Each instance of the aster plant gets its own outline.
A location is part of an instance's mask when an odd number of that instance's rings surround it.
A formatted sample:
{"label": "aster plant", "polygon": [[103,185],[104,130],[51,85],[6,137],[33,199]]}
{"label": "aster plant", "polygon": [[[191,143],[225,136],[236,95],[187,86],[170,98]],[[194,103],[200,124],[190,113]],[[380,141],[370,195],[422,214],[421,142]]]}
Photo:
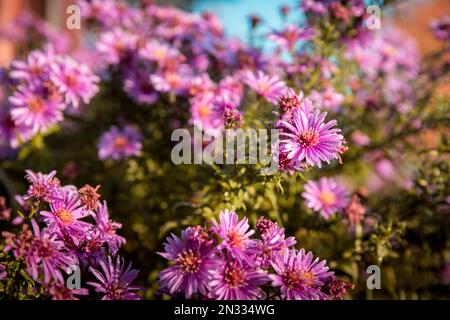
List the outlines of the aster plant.
{"label": "aster plant", "polygon": [[[65,37],[37,18],[27,14],[0,31],[0,39],[14,40],[19,50],[10,65],[0,71],[0,297],[23,299],[155,299],[235,299],[447,298],[450,257],[449,245],[448,126],[449,100],[442,87],[450,73],[448,17],[436,17],[430,21],[429,34],[441,48],[422,57],[415,42],[398,29],[383,23],[381,31],[368,28],[367,6],[380,1],[344,0],[304,0],[296,7],[281,7],[283,26],[275,27],[257,16],[250,17],[250,42],[229,38],[215,12],[194,13],[148,1],[78,0],[87,40],[71,51]],[[223,162],[196,161],[223,135],[238,129],[278,131],[278,143],[268,136],[257,142],[269,146],[262,158],[275,160],[275,170],[267,174],[270,164],[264,159],[252,159],[249,148],[235,148],[244,161],[235,162],[234,155],[215,148],[213,155],[223,155]],[[175,129],[187,129],[192,153],[181,155],[191,163],[174,164],[171,157],[176,145]],[[380,290],[366,290],[366,269],[375,263],[386,273]],[[79,266],[83,280],[80,288],[70,290],[66,285],[68,267]],[[397,1],[384,1],[382,7],[395,12]]]}
{"label": "aster plant", "polygon": [[[48,174],[36,173],[28,169],[26,179],[31,183],[25,196],[17,196],[22,206],[15,219],[9,215],[6,220],[14,226],[16,232],[2,232],[2,260],[6,258],[6,266],[1,264],[1,280],[19,272],[27,282],[29,295],[39,298],[51,298],[57,300],[77,300],[81,296],[89,296],[89,290],[84,287],[71,288],[68,284],[68,276],[77,269],[83,278],[77,280],[81,283],[86,275],[92,274],[98,282],[82,283],[93,287],[90,297],[95,298],[98,292],[105,300],[136,300],[141,298],[133,291],[141,289],[131,284],[139,274],[137,270],[131,269],[131,263],[125,268],[124,259],[118,256],[113,260],[112,256],[116,256],[118,250],[127,241],[115,232],[121,228],[121,224],[110,220],[106,202],[101,203],[95,189],[87,185],[79,190],[75,187],[61,185],[54,170]],[[7,297],[14,298],[25,298],[16,286],[1,286],[1,293]],[[102,267],[103,275],[97,268]]]}

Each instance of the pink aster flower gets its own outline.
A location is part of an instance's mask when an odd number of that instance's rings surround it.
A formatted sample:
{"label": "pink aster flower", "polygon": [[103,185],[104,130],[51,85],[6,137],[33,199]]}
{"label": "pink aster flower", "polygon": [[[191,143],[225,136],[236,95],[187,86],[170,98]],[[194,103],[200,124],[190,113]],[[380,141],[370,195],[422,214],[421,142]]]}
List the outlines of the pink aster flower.
{"label": "pink aster flower", "polygon": [[213,92],[209,92],[202,94],[198,95],[190,99],[191,105],[191,120],[190,120],[192,124],[201,124],[204,129],[219,129],[223,128],[223,111],[219,110],[216,101],[216,97]]}
{"label": "pink aster flower", "polygon": [[147,42],[145,46],[139,50],[139,56],[144,59],[151,61],[156,62],[161,65],[163,65],[167,62],[173,63],[174,61],[181,62],[185,59],[180,52],[174,47],[168,44],[156,40],[152,40]]}
{"label": "pink aster flower", "polygon": [[202,73],[194,76],[191,80],[189,84],[188,92],[191,97],[194,97],[198,95],[205,94],[209,92],[213,92],[216,88],[216,84],[212,81],[208,74],[209,73]]}
{"label": "pink aster flower", "polygon": [[363,132],[358,130],[357,130],[352,133],[351,138],[353,143],[358,146],[366,146],[370,144],[371,142],[371,141],[370,137]]}
{"label": "pink aster flower", "polygon": [[199,293],[203,295],[207,293],[210,277],[209,272],[217,266],[215,251],[211,245],[211,241],[207,241],[203,235],[205,233],[193,228],[188,228],[182,232],[181,239],[174,235],[170,238],[167,238],[167,242],[164,246],[165,251],[158,254],[167,259],[173,261],[173,265],[161,271],[159,275],[159,280],[162,290],[167,292],[173,295],[182,292],[188,300],[195,294]]}
{"label": "pink aster flower", "polygon": [[15,257],[24,261],[26,268],[28,274],[36,280],[47,284],[53,281],[61,284],[65,282],[61,271],[66,272],[68,267],[79,264],[76,257],[66,250],[64,242],[60,241],[55,233],[50,233],[48,229],[40,230],[36,222],[32,219],[31,224],[34,232],[30,230],[28,223],[23,225],[22,230],[18,235],[5,232],[2,234],[5,239],[5,245],[4,252],[12,251]]}
{"label": "pink aster flower", "polygon": [[246,217],[239,221],[239,219],[235,211],[230,211],[226,209],[220,212],[219,223],[213,218],[213,223],[212,230],[220,237],[222,241],[218,247],[219,250],[224,249],[231,254],[232,257],[240,261],[245,261],[250,264],[252,264],[252,256],[257,252],[256,248],[257,244],[255,240],[249,239],[256,231],[251,230]]}
{"label": "pink aster flower", "polygon": [[12,106],[11,113],[12,118],[16,125],[24,125],[31,128],[33,132],[44,131],[59,122],[63,121],[63,115],[62,110],[64,106],[59,99],[45,99],[42,94],[33,88],[20,86],[9,99]]}
{"label": "pink aster flower", "polygon": [[336,112],[340,109],[342,104],[344,100],[344,96],[340,93],[336,92],[334,88],[330,86],[323,91],[322,92],[312,91],[309,97],[315,104],[317,107]]}
{"label": "pink aster flower", "polygon": [[111,159],[116,160],[124,159],[133,156],[140,156],[142,147],[142,137],[138,129],[130,125],[126,125],[123,129],[119,129],[115,126],[111,127],[109,131],[105,132],[101,137],[98,146],[99,149],[98,154],[100,160]]}
{"label": "pink aster flower", "polygon": [[227,76],[221,80],[218,87],[218,95],[221,96],[225,96],[236,106],[237,106],[241,103],[242,97],[243,99],[244,90],[243,86],[241,82],[238,78],[238,76]]}
{"label": "pink aster flower", "polygon": [[27,57],[26,61],[13,61],[11,65],[12,68],[9,75],[12,79],[21,80],[29,82],[38,82],[47,76],[50,64],[53,60],[54,56],[53,50],[51,47],[47,47],[46,51],[36,50],[32,51]]}
{"label": "pink aster flower", "polygon": [[244,264],[241,264],[236,261],[228,262],[227,260],[223,260],[219,266],[211,270],[211,280],[209,284],[211,288],[210,297],[217,300],[250,300],[265,299],[265,292],[259,287],[270,280],[264,270]]}
{"label": "pink aster flower", "polygon": [[308,13],[312,13],[318,15],[322,15],[326,13],[327,11],[326,5],[316,0],[304,0],[301,2],[301,6],[302,10]]}
{"label": "pink aster flower", "polygon": [[96,292],[103,294],[102,300],[141,300],[142,298],[137,294],[131,291],[141,290],[141,288],[137,286],[133,286],[132,283],[138,275],[139,271],[135,269],[131,269],[131,262],[125,269],[125,263],[123,258],[117,256],[115,263],[109,255],[108,260],[104,260],[100,262],[103,273],[91,267],[88,270],[96,277],[99,282],[87,282],[87,284],[95,288]]}
{"label": "pink aster flower", "polygon": [[279,99],[278,104],[280,108],[283,113],[283,119],[290,119],[292,111],[298,108],[302,108],[303,110],[307,111],[312,109],[312,103],[310,99],[304,97],[302,90],[297,94],[291,87],[287,87],[282,94]]}
{"label": "pink aster flower", "polygon": [[317,181],[309,181],[304,187],[305,191],[301,194],[305,200],[308,207],[321,214],[325,219],[329,219],[331,215],[344,209],[349,204],[348,194],[347,190],[334,179],[324,177]]}
{"label": "pink aster flower", "polygon": [[295,49],[297,43],[301,40],[310,40],[314,35],[314,30],[311,28],[305,27],[307,28],[301,28],[295,25],[288,25],[281,31],[277,31],[272,33],[268,35],[268,39],[272,40],[279,46],[284,49],[289,50],[289,51]]}
{"label": "pink aster flower", "polygon": [[111,253],[111,254],[115,255],[119,249],[126,241],[126,239],[116,234],[116,231],[122,227],[122,224],[109,219],[109,214],[107,204],[104,200],[103,204],[99,204],[97,209],[93,215],[95,220],[97,224],[97,228],[101,231],[101,237],[107,244]]}
{"label": "pink aster flower", "polygon": [[0,103],[0,145],[4,144],[13,148],[17,148],[21,142],[26,142],[32,139],[35,134],[32,127],[27,126],[23,124],[17,125],[12,118],[9,107],[3,107]]}
{"label": "pink aster flower", "polygon": [[243,73],[243,81],[252,89],[260,95],[265,98],[271,103],[276,104],[279,98],[285,89],[286,87],[285,83],[277,76],[270,76],[261,71],[256,74],[250,71],[248,71]]}
{"label": "pink aster flower", "polygon": [[36,173],[30,170],[26,170],[26,178],[30,184],[29,188],[27,192],[23,197],[26,200],[30,199],[49,202],[53,199],[60,187],[59,179],[55,178],[56,172],[57,171],[53,171],[48,174]]}
{"label": "pink aster flower", "polygon": [[56,234],[50,234],[47,229],[40,231],[40,230],[36,222],[32,220],[32,225],[35,238],[33,242],[31,254],[26,259],[28,267],[28,271],[36,281],[42,270],[44,277],[43,279],[44,283],[49,283],[52,279],[58,283],[64,283],[64,279],[61,272],[62,271],[66,272],[69,266],[73,266],[78,264],[77,258],[66,251],[64,243],[56,238]]}
{"label": "pink aster flower", "polygon": [[192,77],[192,70],[188,66],[184,65],[180,65],[177,70],[167,70],[156,73],[151,75],[150,79],[155,89],[160,92],[170,92],[178,95],[185,94],[188,88],[189,81]]}
{"label": "pink aster flower", "polygon": [[280,287],[282,299],[291,300],[311,300],[326,299],[327,296],[320,290],[327,280],[334,273],[329,271],[325,260],[319,261],[319,257],[314,260],[311,252],[306,253],[304,249],[298,251],[293,249],[291,250],[286,250],[284,254],[278,255],[276,261],[271,264],[276,274],[268,275],[272,281],[272,286]]}
{"label": "pink aster flower", "polygon": [[292,113],[290,119],[282,120],[278,121],[278,127],[281,131],[280,149],[294,167],[300,167],[302,161],[305,161],[307,165],[321,167],[323,161],[329,163],[333,159],[339,159],[339,154],[343,145],[343,136],[338,133],[342,130],[333,127],[337,124],[337,120],[332,120],[326,123],[324,122],[327,112],[321,113],[317,110],[306,110],[302,108],[297,108]]}
{"label": "pink aster flower", "polygon": [[72,234],[77,235],[84,234],[84,232],[88,230],[91,225],[89,223],[79,220],[91,214],[81,202],[76,192],[74,192],[62,189],[52,200],[50,203],[50,207],[51,211],[41,211],[41,214],[44,218],[45,223],[51,228],[57,231],[66,231]]}
{"label": "pink aster flower", "polygon": [[98,51],[105,59],[108,63],[113,65],[118,64],[125,59],[128,53],[136,49],[138,39],[136,35],[130,33],[122,30],[118,28],[102,33],[99,40],[96,45]]}
{"label": "pink aster flower", "polygon": [[52,300],[61,300],[65,301],[68,300],[80,300],[77,296],[77,295],[82,296],[86,296],[90,295],[88,289],[84,288],[76,289],[70,289],[64,284],[52,284],[48,287],[47,291],[50,296],[51,296]]}
{"label": "pink aster flower", "polygon": [[270,262],[274,261],[277,255],[284,252],[287,248],[294,246],[296,243],[295,237],[285,237],[285,229],[278,226],[278,224],[262,217],[260,217],[257,222],[257,227],[259,231],[262,240],[258,242],[258,247],[260,252],[258,255],[259,264],[260,264],[262,268],[267,269],[270,267]]}
{"label": "pink aster flower", "polygon": [[397,171],[395,167],[391,161],[389,160],[384,158],[377,161],[374,166],[375,172],[382,178],[389,181],[394,179],[396,175]]}
{"label": "pink aster flower", "polygon": [[52,65],[52,74],[51,79],[59,90],[65,97],[65,102],[72,105],[75,108],[79,108],[80,100],[87,104],[88,104],[92,98],[99,90],[97,84],[100,80],[91,70],[87,65],[82,64],[67,56],[62,57],[58,57]]}
{"label": "pink aster flower", "polygon": [[80,7],[81,14],[83,19],[89,20],[93,20],[99,22],[104,26],[110,26],[117,22],[117,16],[118,16],[115,5],[115,1],[111,0],[94,0],[90,1],[84,0],[78,0],[77,3]]}

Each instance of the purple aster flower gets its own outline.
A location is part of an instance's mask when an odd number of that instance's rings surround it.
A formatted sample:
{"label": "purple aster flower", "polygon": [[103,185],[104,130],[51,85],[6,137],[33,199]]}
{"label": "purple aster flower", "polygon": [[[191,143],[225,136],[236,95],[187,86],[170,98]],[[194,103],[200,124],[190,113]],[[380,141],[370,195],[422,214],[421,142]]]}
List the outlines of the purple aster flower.
{"label": "purple aster flower", "polygon": [[135,71],[137,72],[132,72],[125,78],[124,83],[124,91],[139,104],[146,104],[150,105],[155,103],[159,97],[158,93],[156,92],[150,79],[148,75],[144,72]]}
{"label": "purple aster flower", "polygon": [[303,108],[297,108],[292,113],[290,119],[282,120],[278,121],[278,126],[281,130],[280,135],[281,139],[280,144],[284,148],[280,148],[295,167],[299,167],[302,161],[311,166],[317,165],[320,169],[322,161],[329,163],[334,158],[340,159],[339,155],[343,142],[343,136],[338,133],[342,130],[333,127],[338,123],[334,120],[324,123],[327,112],[321,113],[317,110],[306,110]]}
{"label": "purple aster flower", "polygon": [[226,209],[220,212],[219,222],[218,224],[214,218],[212,229],[222,240],[218,248],[220,250],[224,249],[231,254],[232,257],[240,261],[245,261],[249,264],[252,264],[252,256],[257,253],[257,242],[249,238],[256,232],[253,230],[249,230],[250,227],[248,223],[248,219],[245,217],[240,221],[235,211],[230,211]]}
{"label": "purple aster flower", "polygon": [[101,230],[95,226],[92,226],[82,234],[75,235],[65,230],[61,230],[61,237],[64,241],[67,247],[75,254],[76,254],[80,261],[83,266],[90,266],[94,267],[98,266],[100,261],[105,257],[105,250],[104,246],[106,241]]}
{"label": "purple aster flower", "polygon": [[285,238],[285,229],[279,227],[277,223],[271,221],[262,217],[258,218],[257,227],[260,233],[261,240],[258,245],[260,252],[258,256],[258,261],[262,268],[267,269],[270,267],[270,262],[275,261],[276,256],[282,253],[287,249],[295,245],[296,241],[294,237]]}
{"label": "purple aster flower", "polygon": [[63,121],[63,115],[62,110],[64,106],[59,99],[46,99],[36,88],[20,86],[9,99],[12,106],[11,115],[13,120],[17,126],[24,125],[31,128],[33,132],[44,131],[59,122]]}
{"label": "purple aster flower", "polygon": [[126,241],[126,239],[116,234],[116,231],[122,227],[122,224],[109,219],[108,207],[106,201],[104,201],[103,204],[99,204],[97,209],[94,214],[94,218],[97,224],[97,228],[101,231],[102,238],[104,239],[107,244],[112,255],[115,255],[119,249]]}
{"label": "purple aster flower", "polygon": [[294,249],[287,250],[282,254],[278,255],[272,266],[276,274],[270,274],[269,276],[272,281],[272,286],[276,287],[280,287],[281,293],[281,298],[289,300],[311,300],[326,299],[326,295],[321,290],[321,288],[329,277],[333,275],[333,272],[329,272],[325,260],[319,261],[319,257],[314,260],[312,252],[305,253],[304,248],[299,251]]}
{"label": "purple aster flower", "polygon": [[164,246],[165,252],[157,253],[167,259],[174,262],[173,265],[161,271],[159,275],[159,282],[163,291],[168,291],[171,295],[181,292],[189,299],[195,294],[199,293],[205,295],[208,289],[209,277],[209,271],[216,268],[217,264],[215,253],[207,234],[195,228],[188,228],[182,232],[181,239],[174,235],[170,238],[167,238],[167,242]]}
{"label": "purple aster flower", "polygon": [[56,172],[57,171],[53,171],[48,174],[35,173],[31,170],[26,170],[26,178],[30,184],[29,188],[27,192],[23,197],[25,200],[32,199],[39,201],[43,201],[50,202],[53,198],[60,187],[59,179],[55,178]]}
{"label": "purple aster flower", "polygon": [[44,218],[45,223],[51,228],[56,228],[56,231],[66,231],[74,235],[83,235],[91,226],[89,223],[79,220],[91,214],[81,202],[78,196],[77,192],[61,189],[59,193],[54,197],[50,203],[50,212],[46,211],[42,211],[41,214]]}
{"label": "purple aster flower", "polygon": [[89,269],[92,274],[96,277],[99,283],[93,282],[87,282],[87,284],[94,287],[96,292],[103,294],[102,300],[141,300],[141,297],[132,291],[140,290],[141,288],[137,286],[133,286],[132,283],[138,275],[139,271],[131,268],[131,263],[125,268],[124,259],[118,256],[116,259],[115,264],[110,256],[108,256],[108,261],[104,260],[100,262],[103,273],[91,267]]}
{"label": "purple aster flower", "polygon": [[123,129],[119,129],[115,126],[111,127],[109,131],[105,132],[101,137],[98,146],[99,149],[98,156],[100,160],[104,160],[109,159],[118,160],[134,156],[140,156],[142,147],[142,138],[140,132],[134,126],[126,125]]}
{"label": "purple aster flower", "polygon": [[259,286],[269,281],[267,274],[262,270],[256,267],[252,267],[246,264],[241,264],[236,261],[229,262],[224,259],[218,267],[211,270],[211,280],[209,284],[211,289],[210,296],[211,298],[219,300],[250,300],[265,299],[265,293]]}
{"label": "purple aster flower", "polygon": [[78,108],[81,100],[86,104],[88,104],[92,98],[98,91],[98,86],[97,84],[100,80],[91,70],[87,65],[82,64],[67,56],[62,57],[58,57],[52,65],[52,74],[51,79],[55,85],[65,97],[65,102],[71,105],[75,108]]}
{"label": "purple aster flower", "polygon": [[435,38],[441,40],[445,40],[449,41],[450,39],[450,17],[446,15],[445,15],[438,19],[432,19],[430,22],[430,28],[432,31]]}
{"label": "purple aster flower", "polygon": [[329,219],[331,215],[344,209],[349,203],[348,194],[347,190],[334,179],[324,177],[317,181],[309,181],[304,187],[305,191],[301,194],[305,200],[308,207],[321,214],[325,219]]}
{"label": "purple aster flower", "polygon": [[256,74],[250,71],[248,71],[243,74],[243,81],[252,89],[260,95],[267,99],[267,100],[275,105],[286,88],[286,86],[284,82],[280,80],[278,76],[272,76],[267,75],[260,71]]}

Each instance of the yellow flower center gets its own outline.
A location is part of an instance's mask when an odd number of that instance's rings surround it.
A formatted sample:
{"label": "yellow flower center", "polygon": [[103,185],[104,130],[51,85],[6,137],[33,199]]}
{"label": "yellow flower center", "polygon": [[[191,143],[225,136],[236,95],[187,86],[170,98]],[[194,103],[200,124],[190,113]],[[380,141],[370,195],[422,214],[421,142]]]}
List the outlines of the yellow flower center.
{"label": "yellow flower center", "polygon": [[71,212],[64,208],[60,208],[56,213],[57,217],[65,224],[70,224],[73,220],[73,216]]}
{"label": "yellow flower center", "polygon": [[186,273],[195,273],[199,271],[202,262],[201,257],[200,257],[194,253],[190,248],[188,251],[185,251],[179,254],[176,262],[181,266],[182,270]]}
{"label": "yellow flower center", "polygon": [[231,288],[238,288],[245,285],[246,284],[245,277],[245,271],[240,268],[236,266],[230,266],[225,269],[224,276],[224,280],[228,285]]}
{"label": "yellow flower center", "polygon": [[303,148],[308,147],[310,147],[316,145],[318,141],[318,133],[315,131],[304,131],[300,133],[299,137],[300,143]]}
{"label": "yellow flower center", "polygon": [[128,142],[127,138],[121,136],[116,138],[115,139],[113,144],[115,149],[117,149],[121,150],[125,149],[128,144]]}
{"label": "yellow flower center", "polygon": [[158,60],[161,60],[167,56],[167,50],[166,48],[161,46],[161,47],[156,48],[153,53],[154,57]]}
{"label": "yellow flower center", "polygon": [[327,206],[333,205],[335,203],[336,199],[336,198],[335,194],[327,190],[322,192],[321,193],[319,197],[322,203],[326,205]]}
{"label": "yellow flower center", "polygon": [[204,119],[205,118],[209,117],[211,113],[211,109],[206,105],[201,105],[200,107],[199,105],[198,111],[200,118]]}
{"label": "yellow flower center", "polygon": [[42,112],[44,108],[44,104],[42,100],[43,99],[41,99],[37,97],[31,97],[29,101],[29,107],[33,112],[38,113]]}

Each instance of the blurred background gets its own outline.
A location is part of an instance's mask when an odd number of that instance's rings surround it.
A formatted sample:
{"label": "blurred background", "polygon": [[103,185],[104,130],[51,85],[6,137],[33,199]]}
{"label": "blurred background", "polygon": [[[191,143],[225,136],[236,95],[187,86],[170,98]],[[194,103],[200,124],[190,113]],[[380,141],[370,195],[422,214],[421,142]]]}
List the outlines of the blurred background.
{"label": "blurred background", "polygon": [[[246,40],[250,31],[249,16],[258,15],[267,31],[280,26],[283,22],[280,12],[281,5],[286,5],[292,8],[297,8],[300,0],[166,0],[154,2],[178,6],[195,12],[214,11],[220,18],[225,28],[226,33],[230,36]],[[450,15],[450,0],[410,0],[402,2],[397,10],[386,17],[382,17],[382,23],[396,25],[415,38],[423,55],[438,48],[443,44],[430,36],[428,24],[432,17],[439,17],[446,13]],[[69,45],[72,50],[76,49],[82,36],[78,30],[68,31],[65,26],[66,8],[77,1],[73,0],[0,0],[0,31],[9,27],[12,22],[24,13],[29,12],[46,20],[51,25],[62,32],[67,32],[71,40]],[[14,41],[2,39],[0,37],[0,66],[8,65],[13,58],[15,53]]]}

